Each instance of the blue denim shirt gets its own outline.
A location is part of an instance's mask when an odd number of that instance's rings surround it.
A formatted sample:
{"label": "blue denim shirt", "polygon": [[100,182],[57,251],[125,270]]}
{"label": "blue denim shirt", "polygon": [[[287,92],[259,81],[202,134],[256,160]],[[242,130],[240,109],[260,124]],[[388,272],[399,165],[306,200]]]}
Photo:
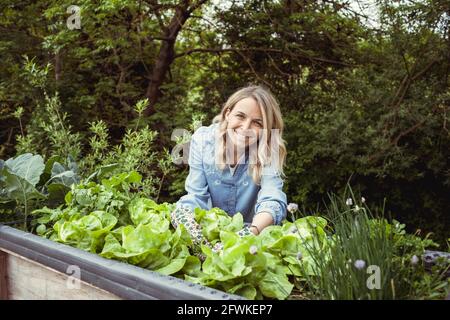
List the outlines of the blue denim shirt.
{"label": "blue denim shirt", "polygon": [[260,185],[256,185],[248,173],[248,152],[246,152],[245,159],[236,165],[234,175],[230,172],[228,164],[223,172],[215,166],[215,131],[219,124],[212,124],[207,127],[203,126],[196,130],[192,136],[189,149],[189,173],[185,183],[187,194],[181,197],[175,207],[186,206],[192,209],[198,207],[208,210],[215,206],[224,210],[231,216],[238,212],[242,214],[245,222],[250,223],[256,213],[268,212],[272,215],[274,224],[279,224],[286,217],[287,199],[286,194],[282,191],[283,181],[279,174],[275,171],[267,171],[264,167]]}

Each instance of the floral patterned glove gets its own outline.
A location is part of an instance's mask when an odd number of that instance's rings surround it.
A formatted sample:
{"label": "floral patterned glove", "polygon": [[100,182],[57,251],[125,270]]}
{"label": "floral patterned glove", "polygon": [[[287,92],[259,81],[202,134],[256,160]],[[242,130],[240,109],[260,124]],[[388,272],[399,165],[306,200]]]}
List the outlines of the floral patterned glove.
{"label": "floral patterned glove", "polygon": [[195,217],[193,211],[188,207],[184,206],[180,206],[174,210],[171,214],[171,222],[175,229],[181,224],[183,224],[189,233],[194,244],[198,248],[194,248],[194,254],[200,258],[203,262],[205,260],[205,256],[201,252],[199,249],[200,245],[206,245],[211,248],[215,253],[223,249],[222,243],[218,242],[214,246],[203,236],[201,226],[195,221]]}
{"label": "floral patterned glove", "polygon": [[183,224],[187,230],[191,237],[194,244],[197,245],[205,244],[209,244],[207,240],[203,237],[201,227],[195,220],[193,211],[188,207],[184,207],[182,206],[175,209],[171,214],[171,222],[175,229],[181,224]]}
{"label": "floral patterned glove", "polygon": [[237,235],[241,237],[247,236],[250,235],[254,235],[253,233],[248,226],[245,226],[244,228],[237,232]]}

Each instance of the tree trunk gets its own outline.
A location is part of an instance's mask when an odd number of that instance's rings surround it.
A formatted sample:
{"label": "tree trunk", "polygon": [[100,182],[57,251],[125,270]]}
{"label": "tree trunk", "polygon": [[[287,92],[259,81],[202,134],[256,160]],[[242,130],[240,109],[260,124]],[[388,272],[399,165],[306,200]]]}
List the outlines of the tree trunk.
{"label": "tree trunk", "polygon": [[184,0],[176,9],[175,15],[171,20],[168,27],[164,30],[162,43],[159,52],[158,57],[152,70],[150,77],[150,81],[147,87],[146,96],[149,101],[149,105],[144,114],[148,116],[156,112],[155,105],[161,95],[160,89],[159,89],[163,82],[171,64],[173,62],[175,54],[175,47],[176,39],[183,26],[194,10],[198,8],[208,0],[201,0],[189,7],[191,1]]}

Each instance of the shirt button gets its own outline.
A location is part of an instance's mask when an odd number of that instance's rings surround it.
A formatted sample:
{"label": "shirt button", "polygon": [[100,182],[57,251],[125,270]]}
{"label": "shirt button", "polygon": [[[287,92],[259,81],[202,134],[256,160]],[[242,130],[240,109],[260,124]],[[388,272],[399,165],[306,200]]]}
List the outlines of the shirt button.
{"label": "shirt button", "polygon": [[247,186],[248,184],[247,180],[246,182],[245,180],[243,183],[244,186]]}
{"label": "shirt button", "polygon": [[220,180],[215,180],[214,184],[215,183],[217,185],[219,185],[221,183]]}

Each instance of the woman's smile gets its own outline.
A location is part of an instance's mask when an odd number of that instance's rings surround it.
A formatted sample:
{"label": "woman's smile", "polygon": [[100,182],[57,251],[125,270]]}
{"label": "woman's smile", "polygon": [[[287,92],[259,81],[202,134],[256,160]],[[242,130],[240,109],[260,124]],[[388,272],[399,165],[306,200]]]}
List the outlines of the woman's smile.
{"label": "woman's smile", "polygon": [[236,142],[240,144],[244,143],[246,144],[250,144],[250,142],[254,142],[256,137],[256,133],[253,131],[247,130],[247,133],[245,130],[241,130],[233,129],[232,131],[234,135],[235,139]]}

